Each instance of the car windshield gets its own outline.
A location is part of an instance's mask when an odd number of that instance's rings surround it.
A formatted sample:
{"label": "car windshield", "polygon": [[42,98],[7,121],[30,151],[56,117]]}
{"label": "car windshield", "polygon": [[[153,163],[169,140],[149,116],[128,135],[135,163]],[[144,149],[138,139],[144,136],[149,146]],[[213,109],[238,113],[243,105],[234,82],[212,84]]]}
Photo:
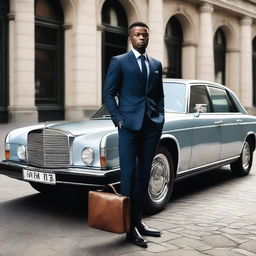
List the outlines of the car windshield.
{"label": "car windshield", "polygon": [[[186,101],[186,88],[185,84],[182,83],[166,82],[162,85],[164,85],[165,105],[165,111],[168,112],[185,113]],[[100,119],[104,118],[109,119],[110,117],[109,113],[104,103],[101,108],[92,116],[92,119]]]}
{"label": "car windshield", "polygon": [[185,113],[186,111],[186,86],[184,83],[170,82],[164,82],[164,86],[165,104],[165,111],[168,112]]}
{"label": "car windshield", "polygon": [[110,115],[104,103],[99,110],[90,118],[95,119],[99,119],[99,118],[101,119],[103,118],[106,119],[104,118],[109,119],[110,117]]}

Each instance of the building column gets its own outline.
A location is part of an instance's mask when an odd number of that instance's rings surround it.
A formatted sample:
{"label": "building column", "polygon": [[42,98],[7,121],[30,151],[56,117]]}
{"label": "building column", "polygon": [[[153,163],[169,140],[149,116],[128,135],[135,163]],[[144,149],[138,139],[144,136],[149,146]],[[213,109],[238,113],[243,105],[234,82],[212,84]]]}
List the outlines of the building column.
{"label": "building column", "polygon": [[149,41],[148,54],[153,57],[157,59],[163,63],[164,59],[164,42],[163,44],[164,38],[164,34],[163,13],[163,1],[161,0],[155,1],[157,0],[149,0],[148,9],[148,24],[150,31],[150,37]]}
{"label": "building column", "polygon": [[9,60],[10,64],[10,75],[9,79],[10,83],[9,95],[9,116],[11,122],[38,122],[37,108],[35,106],[35,95],[34,72],[34,62],[35,58],[34,47],[34,1],[28,0],[16,0],[12,2],[11,11],[13,14],[13,18],[11,18],[9,25],[9,36],[10,58]]}
{"label": "building column", "polygon": [[213,47],[213,43],[212,20],[212,14],[213,10],[214,10],[212,5],[205,3],[200,8],[200,13],[199,42],[197,52],[197,73],[196,75],[197,79],[201,79],[205,80],[214,81],[214,64]]}
{"label": "building column", "polygon": [[227,49],[226,54],[226,85],[236,94],[239,99],[240,95],[239,82],[240,68],[239,63],[240,63],[239,59],[240,55],[240,51],[237,49]]}
{"label": "building column", "polygon": [[196,79],[196,69],[195,65],[196,61],[196,44],[191,42],[183,42],[182,47],[182,78],[187,79]]}
{"label": "building column", "polygon": [[74,27],[69,32],[72,36],[72,42],[70,46],[72,50],[72,55],[70,53],[71,61],[68,65],[71,73],[69,77],[71,83],[66,85],[66,92],[65,90],[66,98],[66,119],[71,120],[83,120],[91,115],[98,107],[101,104],[99,95],[101,88],[97,87],[97,76],[100,76],[97,72],[97,42],[96,9],[96,2],[93,0],[77,0],[75,3],[75,16]]}
{"label": "building column", "polygon": [[244,17],[241,21],[240,26],[240,45],[241,49],[240,54],[240,98],[243,105],[248,108],[251,108],[253,104],[252,93],[253,90],[252,85],[252,31],[252,19],[248,17]]}

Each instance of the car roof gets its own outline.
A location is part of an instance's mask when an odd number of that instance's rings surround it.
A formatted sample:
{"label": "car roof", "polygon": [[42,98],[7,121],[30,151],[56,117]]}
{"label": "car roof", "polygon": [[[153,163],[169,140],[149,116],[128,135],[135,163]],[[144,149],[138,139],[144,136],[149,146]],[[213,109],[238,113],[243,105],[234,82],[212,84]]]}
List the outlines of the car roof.
{"label": "car roof", "polygon": [[202,84],[208,85],[212,85],[217,86],[224,89],[228,89],[229,91],[229,88],[225,86],[214,82],[203,80],[188,79],[184,79],[168,78],[163,78],[163,82],[181,83],[183,83],[187,85]]}

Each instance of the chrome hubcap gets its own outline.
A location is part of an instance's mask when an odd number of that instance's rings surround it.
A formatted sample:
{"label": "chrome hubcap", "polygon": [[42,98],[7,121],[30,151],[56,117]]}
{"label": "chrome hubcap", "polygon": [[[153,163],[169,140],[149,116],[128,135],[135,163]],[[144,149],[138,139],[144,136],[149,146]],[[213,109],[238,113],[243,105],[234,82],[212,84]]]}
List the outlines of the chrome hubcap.
{"label": "chrome hubcap", "polygon": [[148,190],[149,191],[149,195],[152,201],[158,203],[165,199],[169,189],[170,172],[170,168],[169,163],[167,157],[163,154],[160,153],[155,156],[152,164],[151,173]]}
{"label": "chrome hubcap", "polygon": [[242,156],[242,160],[243,168],[246,169],[249,167],[251,158],[250,150],[250,146],[248,142],[246,141],[243,147]]}

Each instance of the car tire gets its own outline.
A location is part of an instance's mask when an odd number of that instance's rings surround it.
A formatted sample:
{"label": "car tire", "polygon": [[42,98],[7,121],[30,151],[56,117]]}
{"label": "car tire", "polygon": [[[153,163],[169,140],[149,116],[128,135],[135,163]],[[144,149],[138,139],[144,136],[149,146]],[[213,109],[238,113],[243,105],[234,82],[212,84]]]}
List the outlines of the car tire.
{"label": "car tire", "polygon": [[174,173],[175,173],[174,169],[173,160],[169,151],[165,147],[161,146],[157,150],[156,154],[153,160],[149,182],[148,191],[145,202],[145,209],[144,207],[145,212],[150,214],[158,212],[164,209],[170,199],[172,191],[174,180]]}
{"label": "car tire", "polygon": [[30,184],[33,188],[39,192],[46,194],[49,193],[54,193],[58,191],[58,188],[52,185],[38,183],[32,182],[30,182]]}
{"label": "car tire", "polygon": [[230,164],[232,172],[236,175],[239,176],[243,176],[248,175],[251,169],[253,158],[253,151],[252,146],[250,140],[246,140],[244,143],[240,157],[233,163]]}

